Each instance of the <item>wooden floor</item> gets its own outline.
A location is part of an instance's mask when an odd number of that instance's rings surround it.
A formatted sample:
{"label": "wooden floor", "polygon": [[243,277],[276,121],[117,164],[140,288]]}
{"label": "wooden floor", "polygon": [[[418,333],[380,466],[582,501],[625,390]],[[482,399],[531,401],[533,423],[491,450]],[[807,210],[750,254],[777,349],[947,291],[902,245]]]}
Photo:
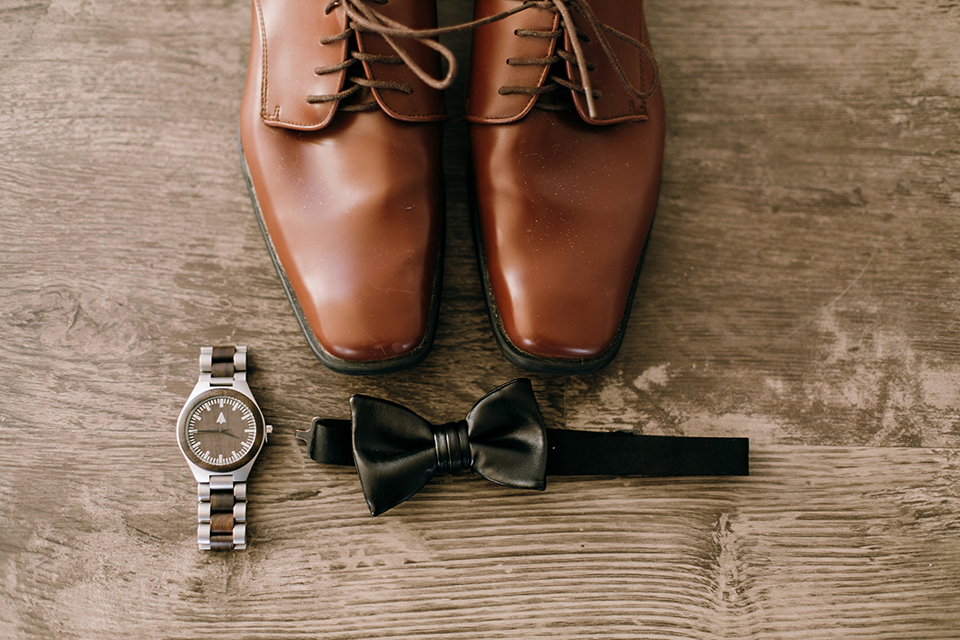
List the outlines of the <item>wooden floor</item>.
{"label": "wooden floor", "polygon": [[[751,477],[735,479],[552,478],[543,494],[504,489],[471,476],[445,477],[382,517],[369,516],[354,471],[315,465],[292,434],[316,416],[347,417],[349,396],[359,391],[403,402],[434,421],[456,420],[484,390],[523,374],[499,356],[485,316],[467,223],[464,126],[457,118],[447,127],[448,247],[437,345],[425,363],[410,371],[370,379],[334,375],[315,361],[298,329],[257,227],[239,168],[235,131],[249,37],[248,0],[0,0],[0,606],[0,639],[229,638],[672,639],[960,639],[960,5],[944,0],[649,0],[647,11],[670,117],[659,212],[624,349],[602,373],[574,378],[531,376],[550,427],[607,429],[629,425],[649,433],[751,437]],[[249,482],[251,549],[231,554],[199,553],[195,547],[195,484],[174,441],[175,418],[194,381],[198,346],[230,342],[250,346],[252,386],[275,432]],[[463,20],[473,11],[467,0],[444,0],[441,21]],[[447,95],[452,114],[462,115],[464,72]],[[449,40],[467,68],[469,35]]]}

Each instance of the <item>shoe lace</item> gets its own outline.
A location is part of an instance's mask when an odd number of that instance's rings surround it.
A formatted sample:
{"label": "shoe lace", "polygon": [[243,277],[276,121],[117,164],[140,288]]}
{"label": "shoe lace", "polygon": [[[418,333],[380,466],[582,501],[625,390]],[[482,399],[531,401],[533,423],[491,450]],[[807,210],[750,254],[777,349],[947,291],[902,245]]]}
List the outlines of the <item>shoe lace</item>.
{"label": "shoe lace", "polygon": [[[638,40],[599,21],[587,0],[526,0],[517,6],[484,18],[452,26],[429,29],[413,29],[391,19],[371,7],[366,3],[386,4],[388,0],[331,0],[324,9],[327,14],[341,5],[349,19],[346,29],[338,34],[321,39],[321,44],[333,43],[350,37],[356,32],[368,32],[382,36],[397,55],[385,56],[351,50],[350,58],[340,63],[315,69],[318,75],[337,72],[360,62],[387,64],[406,64],[420,80],[434,89],[443,90],[452,83],[457,71],[456,59],[451,50],[434,39],[440,36],[469,30],[504,19],[515,14],[534,8],[556,12],[561,18],[558,28],[550,31],[519,29],[514,32],[519,37],[557,39],[567,31],[573,52],[557,48],[553,55],[540,58],[513,58],[506,60],[509,65],[551,65],[562,61],[577,65],[581,85],[555,74],[548,75],[549,83],[539,86],[503,86],[498,90],[502,95],[515,94],[541,95],[563,88],[584,95],[590,117],[597,117],[595,99],[600,97],[600,92],[593,89],[589,74],[597,67],[586,60],[580,41],[590,42],[590,36],[576,26],[571,9],[583,16],[624,88],[634,98],[644,100],[652,96],[659,84],[659,67],[651,50]],[[650,85],[646,90],[638,89],[629,81],[606,35],[615,37],[637,49],[654,70]],[[398,38],[414,39],[438,52],[447,62],[447,71],[443,78],[434,78],[413,61],[404,47],[397,42]],[[334,101],[350,97],[365,87],[413,93],[413,88],[410,84],[350,76],[351,86],[337,93],[307,96],[310,103]],[[370,103],[341,106],[345,110],[377,109],[377,103]]]}
{"label": "shoe lace", "polygon": [[[327,45],[350,38],[357,32],[381,35],[397,55],[393,56],[367,53],[351,49],[347,59],[337,64],[315,68],[315,75],[335,73],[353,66],[358,63],[398,65],[406,64],[420,80],[434,89],[441,90],[452,84],[457,68],[455,56],[450,49],[433,39],[447,30],[439,29],[419,30],[408,27],[391,19],[369,6],[367,2],[383,5],[389,0],[330,0],[323,11],[326,15],[341,5],[348,18],[346,29],[337,34],[321,38],[320,45]],[[307,96],[306,101],[311,104],[344,100],[365,89],[390,90],[410,94],[415,90],[409,83],[379,80],[350,74],[348,87],[336,93]],[[413,39],[438,52],[447,62],[448,71],[443,78],[434,78],[415,62],[404,47],[398,42],[398,38]],[[342,104],[339,108],[344,111],[363,111],[377,109],[378,103],[371,101],[357,104]]]}
{"label": "shoe lace", "polygon": [[[595,101],[602,94],[597,90],[593,89],[590,74],[597,67],[586,59],[580,41],[591,42],[589,34],[578,28],[574,22],[571,9],[583,16],[625,90],[636,99],[644,100],[652,96],[659,84],[659,68],[651,50],[638,40],[600,22],[586,0],[529,0],[514,11],[503,12],[502,17],[533,7],[554,11],[561,16],[560,24],[553,30],[518,29],[514,32],[516,36],[552,39],[561,38],[565,32],[569,33],[572,52],[557,47],[552,55],[539,58],[509,58],[507,64],[516,66],[529,65],[543,66],[563,62],[575,64],[578,69],[581,85],[554,73],[548,75],[549,82],[539,86],[504,86],[499,89],[501,95],[515,94],[542,95],[564,88],[584,96],[590,118],[597,117]],[[606,35],[613,36],[636,48],[652,67],[654,74],[646,91],[635,88],[626,75]],[[551,103],[537,103],[542,108],[553,110],[570,108],[566,105]]]}

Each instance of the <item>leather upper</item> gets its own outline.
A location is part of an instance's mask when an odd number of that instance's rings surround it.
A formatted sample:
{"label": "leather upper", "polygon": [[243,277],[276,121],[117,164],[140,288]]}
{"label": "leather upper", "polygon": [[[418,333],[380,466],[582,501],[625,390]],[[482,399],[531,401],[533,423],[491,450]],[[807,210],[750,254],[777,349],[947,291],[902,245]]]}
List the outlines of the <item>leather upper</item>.
{"label": "leather upper", "polygon": [[[273,254],[287,280],[294,306],[313,348],[336,360],[366,363],[402,358],[426,347],[437,304],[443,229],[441,145],[442,94],[424,84],[402,65],[356,63],[348,69],[319,75],[314,71],[346,60],[352,50],[381,51],[385,45],[380,35],[351,33],[347,38],[325,45],[319,39],[342,33],[348,22],[341,5],[326,13],[324,4],[315,0],[254,0],[250,60],[240,115],[241,144],[250,184]],[[370,111],[344,111],[339,101],[307,103],[309,95],[335,94],[351,84],[350,77],[359,75],[409,84],[413,90],[409,95],[391,90],[372,90],[380,107]],[[392,0],[378,9],[393,12],[394,19],[428,27],[435,23],[435,8],[430,0]],[[435,54],[420,43],[405,43],[410,54],[432,72],[440,67]]]}
{"label": "leather upper", "polygon": [[[598,67],[593,73],[594,88],[600,91],[597,118],[588,117],[579,95],[574,94],[575,110],[547,111],[534,108],[538,96],[500,95],[498,87],[546,76],[544,67],[515,67],[506,63],[507,58],[543,56],[553,41],[515,35],[514,29],[548,29],[557,24],[555,12],[532,8],[501,22],[479,28],[475,36],[468,112],[478,220],[488,294],[495,321],[514,348],[537,359],[588,360],[604,357],[622,334],[634,281],[654,215],[660,182],[664,136],[664,107],[659,87],[647,100],[637,101],[625,91],[603,55],[598,55],[595,43],[586,44],[587,59]],[[638,0],[606,0],[595,8],[599,19],[649,45]],[[637,89],[647,90],[654,70],[633,47],[615,47],[622,65]],[[477,18],[509,5],[512,0],[479,0]],[[577,80],[577,73],[566,64],[569,79]]]}

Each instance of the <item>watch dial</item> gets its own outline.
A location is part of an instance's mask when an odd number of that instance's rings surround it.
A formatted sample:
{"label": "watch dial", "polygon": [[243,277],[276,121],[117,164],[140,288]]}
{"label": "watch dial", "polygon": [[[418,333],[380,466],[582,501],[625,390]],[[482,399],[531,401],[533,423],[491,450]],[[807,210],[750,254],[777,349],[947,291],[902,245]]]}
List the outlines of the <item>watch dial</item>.
{"label": "watch dial", "polygon": [[192,453],[204,463],[215,466],[226,466],[236,463],[253,448],[257,436],[256,419],[251,408],[237,398],[221,396],[215,396],[202,402],[195,407],[186,420],[186,443]]}

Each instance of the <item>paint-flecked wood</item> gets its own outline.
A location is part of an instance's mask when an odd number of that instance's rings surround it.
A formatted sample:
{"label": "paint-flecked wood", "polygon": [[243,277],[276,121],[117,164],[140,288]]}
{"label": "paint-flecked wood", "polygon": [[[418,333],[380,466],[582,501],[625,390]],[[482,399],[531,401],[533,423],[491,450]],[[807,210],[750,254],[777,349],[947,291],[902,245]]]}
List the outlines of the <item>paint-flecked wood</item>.
{"label": "paint-flecked wood", "polygon": [[[0,638],[624,638],[960,638],[960,79],[960,8],[948,2],[649,1],[647,13],[669,111],[667,150],[660,206],[623,351],[604,372],[576,378],[531,376],[549,426],[602,429],[631,425],[650,433],[751,436],[752,476],[739,479],[554,478],[544,494],[508,490],[469,476],[441,479],[385,516],[369,517],[353,471],[315,465],[292,435],[315,415],[346,417],[349,394],[388,396],[439,422],[457,418],[485,391],[523,373],[499,356],[485,316],[467,220],[465,125],[454,117],[446,134],[447,250],[441,318],[434,352],[414,370],[369,379],[332,374],[313,358],[295,322],[254,220],[239,167],[235,125],[250,32],[247,0],[146,2],[2,0],[0,9],[0,417]],[[194,381],[200,345],[248,344],[252,387],[276,430],[249,482],[250,549],[230,555],[195,550],[195,485],[175,444],[174,420]],[[450,38],[463,68],[446,101],[454,116],[461,115],[470,36]],[[469,18],[471,3],[454,0],[439,7],[445,24]]]}

